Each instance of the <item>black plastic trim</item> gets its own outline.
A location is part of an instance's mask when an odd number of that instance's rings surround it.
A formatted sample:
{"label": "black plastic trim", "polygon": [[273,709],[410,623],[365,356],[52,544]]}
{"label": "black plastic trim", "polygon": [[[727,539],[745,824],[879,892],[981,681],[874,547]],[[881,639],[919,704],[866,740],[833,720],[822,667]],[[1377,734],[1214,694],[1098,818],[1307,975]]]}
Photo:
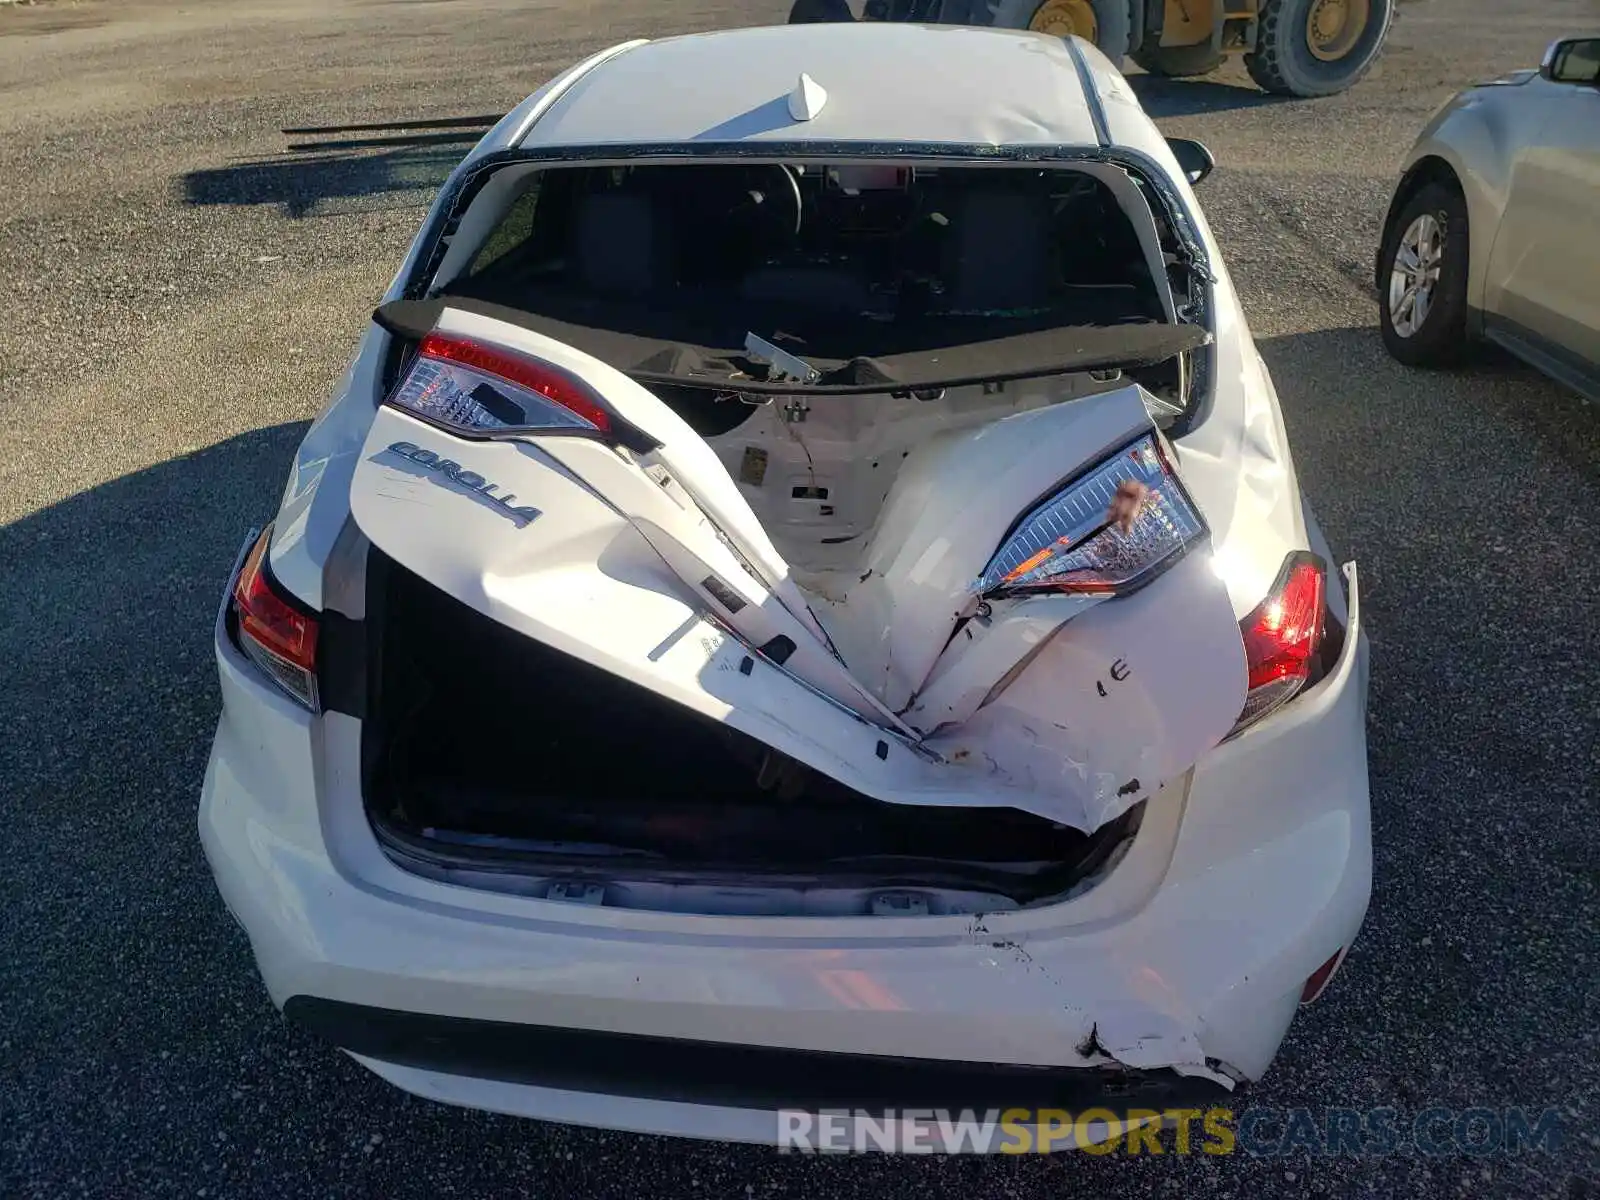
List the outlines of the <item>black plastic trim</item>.
{"label": "black plastic trim", "polygon": [[1077,1068],[905,1058],[709,1042],[483,1020],[393,1010],[298,994],[288,999],[283,1010],[287,1020],[347,1051],[388,1063],[459,1076],[606,1095],[761,1110],[925,1107],[963,1109],[1056,1107],[1076,1111],[1095,1105],[1148,1108],[1206,1107],[1238,1094],[1208,1078],[1182,1075],[1170,1069],[1136,1070],[1115,1066]]}
{"label": "black plastic trim", "polygon": [[[758,862],[735,861],[713,867],[672,862],[647,855],[604,853],[553,852],[546,846],[519,846],[512,838],[495,845],[450,841],[444,836],[425,837],[397,826],[368,803],[368,816],[378,842],[391,861],[414,874],[449,882],[465,873],[491,873],[509,877],[533,875],[606,884],[633,883],[706,886],[791,888],[814,887],[820,883],[843,889],[940,889],[993,893],[1026,904],[1058,896],[1088,880],[1102,881],[1114,850],[1137,836],[1143,822],[1145,801],[1140,801],[1118,818],[1096,830],[1081,857],[1026,874],[977,863],[953,865],[930,858],[901,855],[862,856],[845,863],[799,861],[778,869]],[[881,738],[874,753],[886,761],[889,743]]]}
{"label": "black plastic trim", "polygon": [[364,622],[330,609],[323,612],[319,634],[317,668],[318,692],[323,712],[335,711],[364,720],[367,713],[367,664],[366,645],[367,633]]}
{"label": "black plastic trim", "polygon": [[[625,374],[640,384],[753,395],[861,396],[883,394],[903,396],[936,389],[1037,378],[1115,367],[1128,370],[1158,365],[1182,354],[1202,351],[1215,340],[1209,330],[1193,322],[1140,326],[1135,329],[1180,329],[1188,332],[1194,344],[1172,351],[1107,350],[1101,354],[1011,370],[991,370],[976,374],[957,374],[908,384],[902,380],[885,380],[864,384],[835,384],[687,376],[619,367]],[[471,297],[445,292],[427,301],[396,300],[374,311],[373,321],[395,336],[417,341],[430,332],[446,307],[490,318],[541,334],[538,314]],[[630,428],[612,413],[613,422],[623,431]],[[596,402],[610,411],[610,407],[597,395]],[[632,435],[639,438],[647,436],[634,429]]]}
{"label": "black plastic trim", "polygon": [[1090,68],[1075,40],[1069,37],[1064,42],[1071,56],[1084,93],[1099,147],[1105,148],[1111,145],[1108,123],[1102,99]]}
{"label": "black plastic trim", "polygon": [[1498,314],[1485,311],[1482,318],[1482,336],[1542,374],[1593,402],[1600,403],[1600,364],[1593,363],[1548,337],[1533,330],[1527,326]]}

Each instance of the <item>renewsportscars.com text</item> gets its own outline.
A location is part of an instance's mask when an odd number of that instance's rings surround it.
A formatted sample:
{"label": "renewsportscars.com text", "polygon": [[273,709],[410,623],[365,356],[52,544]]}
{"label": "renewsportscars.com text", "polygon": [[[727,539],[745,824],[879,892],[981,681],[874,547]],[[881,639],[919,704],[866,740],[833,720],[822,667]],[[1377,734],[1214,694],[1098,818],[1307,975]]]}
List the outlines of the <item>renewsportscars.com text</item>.
{"label": "renewsportscars.com text", "polygon": [[1439,1106],[1405,1114],[1396,1108],[1350,1109],[1196,1108],[1112,1110],[1100,1107],[1075,1112],[1063,1109],[949,1110],[935,1109],[779,1111],[777,1144],[784,1153],[1044,1153],[1075,1148],[1091,1154],[1247,1155],[1262,1157],[1286,1155],[1357,1156],[1396,1154],[1491,1156],[1554,1152],[1561,1145],[1561,1120],[1556,1110],[1470,1108],[1454,1109]]}

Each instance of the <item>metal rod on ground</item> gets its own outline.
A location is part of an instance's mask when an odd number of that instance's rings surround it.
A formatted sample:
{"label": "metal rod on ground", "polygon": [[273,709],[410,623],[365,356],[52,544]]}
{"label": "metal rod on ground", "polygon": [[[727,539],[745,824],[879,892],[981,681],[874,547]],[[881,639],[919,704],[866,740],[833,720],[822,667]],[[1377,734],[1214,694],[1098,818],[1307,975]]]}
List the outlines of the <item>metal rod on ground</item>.
{"label": "metal rod on ground", "polygon": [[502,119],[502,114],[357,124],[284,128],[281,132],[286,135],[311,135],[331,133],[360,132],[413,129],[441,129],[461,127],[491,127]]}
{"label": "metal rod on ground", "polygon": [[423,134],[382,138],[338,140],[331,141],[290,143],[286,148],[290,151],[314,151],[454,144],[474,142],[483,136],[483,131],[463,131],[457,133]]}

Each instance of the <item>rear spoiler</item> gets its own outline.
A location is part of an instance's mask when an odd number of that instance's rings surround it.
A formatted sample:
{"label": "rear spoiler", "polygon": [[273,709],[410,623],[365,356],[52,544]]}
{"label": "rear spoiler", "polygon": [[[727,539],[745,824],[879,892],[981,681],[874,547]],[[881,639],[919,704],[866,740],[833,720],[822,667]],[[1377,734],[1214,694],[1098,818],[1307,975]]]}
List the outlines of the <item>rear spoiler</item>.
{"label": "rear spoiler", "polygon": [[[424,300],[393,300],[374,311],[373,320],[391,334],[415,343],[432,331],[447,308],[477,314],[549,336],[613,366],[639,383],[764,395],[861,395],[919,391],[1036,378],[1073,372],[1149,367],[1210,344],[1211,334],[1197,325],[1149,322],[1114,325],[1070,325],[897,354],[839,360],[810,360],[820,370],[815,382],[748,377],[744,372],[744,333],[737,334],[736,349],[684,345],[612,330],[572,324],[467,296],[442,296]],[[671,363],[673,370],[651,369],[654,363]]]}

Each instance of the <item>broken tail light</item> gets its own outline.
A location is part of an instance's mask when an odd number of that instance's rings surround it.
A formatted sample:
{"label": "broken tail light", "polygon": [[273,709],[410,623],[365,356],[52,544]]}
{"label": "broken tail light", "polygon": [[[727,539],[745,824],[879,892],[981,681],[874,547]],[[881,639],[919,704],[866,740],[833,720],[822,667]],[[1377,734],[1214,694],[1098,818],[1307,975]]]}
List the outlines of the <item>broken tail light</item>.
{"label": "broken tail light", "polygon": [[269,525],[251,549],[233,586],[232,604],[240,648],[269,679],[306,708],[317,711],[316,654],[319,627],[317,617],[286,596],[271,578],[266,557],[272,531]]}
{"label": "broken tail light", "polygon": [[1304,551],[1289,554],[1269,595],[1240,622],[1248,669],[1248,693],[1234,734],[1284,705],[1310,681],[1319,664],[1319,653],[1325,625],[1326,566],[1319,556]]}
{"label": "broken tail light", "polygon": [[1122,593],[1143,585],[1184,553],[1205,531],[1204,523],[1182,487],[1156,434],[1144,435],[1104,460],[1024,517],[1009,535],[974,588],[984,595],[1003,595],[1037,591]]}

